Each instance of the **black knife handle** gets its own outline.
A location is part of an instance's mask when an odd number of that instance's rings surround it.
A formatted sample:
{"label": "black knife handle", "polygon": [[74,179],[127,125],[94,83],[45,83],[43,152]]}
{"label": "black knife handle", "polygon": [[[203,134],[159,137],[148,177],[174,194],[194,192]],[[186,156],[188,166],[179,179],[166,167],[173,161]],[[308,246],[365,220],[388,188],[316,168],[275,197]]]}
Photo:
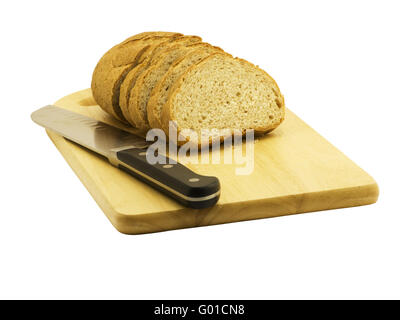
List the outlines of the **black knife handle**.
{"label": "black knife handle", "polygon": [[161,163],[152,164],[147,161],[146,156],[146,149],[133,148],[116,152],[117,159],[119,160],[119,168],[143,181],[176,200],[183,205],[188,207],[197,209],[211,207],[218,201],[220,194],[220,184],[218,178],[211,176],[205,176],[199,175],[189,169],[183,165],[178,163],[171,163],[168,158],[164,156],[158,155],[159,160],[163,157]]}

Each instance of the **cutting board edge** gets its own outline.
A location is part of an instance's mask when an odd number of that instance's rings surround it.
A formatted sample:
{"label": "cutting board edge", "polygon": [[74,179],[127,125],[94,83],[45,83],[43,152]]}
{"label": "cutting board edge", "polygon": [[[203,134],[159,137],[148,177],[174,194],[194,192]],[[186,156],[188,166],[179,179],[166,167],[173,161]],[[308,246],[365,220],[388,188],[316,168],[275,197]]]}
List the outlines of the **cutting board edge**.
{"label": "cutting board edge", "polygon": [[[290,195],[290,204],[287,196],[265,199],[217,205],[210,210],[202,212],[196,212],[183,209],[179,210],[158,212],[143,214],[128,215],[115,210],[113,216],[117,218],[112,222],[115,228],[120,232],[126,234],[142,234],[198,227],[270,218],[289,215],[320,211],[324,211],[372,204],[377,201],[379,193],[378,187],[376,183],[343,189],[328,190],[305,194]],[[332,202],[328,208],[329,198],[334,198],[337,197],[341,198],[341,202]],[[359,197],[360,192],[365,196]],[[354,193],[359,196],[353,197]],[[209,217],[204,217],[206,213]],[[198,214],[198,218],[193,216]]]}
{"label": "cutting board edge", "polygon": [[[370,184],[338,189],[296,194],[250,201],[216,205],[212,208],[200,210],[190,210],[183,208],[175,210],[136,214],[126,214],[112,207],[84,169],[79,160],[73,154],[68,152],[68,148],[61,147],[54,136],[60,136],[46,129],[48,136],[88,191],[103,211],[113,226],[120,232],[126,234],[141,234],[221,224],[260,219],[310,212],[321,211],[372,204],[378,200],[379,190],[377,183],[371,178],[373,182]],[[328,203],[333,199],[341,199],[341,202]]]}

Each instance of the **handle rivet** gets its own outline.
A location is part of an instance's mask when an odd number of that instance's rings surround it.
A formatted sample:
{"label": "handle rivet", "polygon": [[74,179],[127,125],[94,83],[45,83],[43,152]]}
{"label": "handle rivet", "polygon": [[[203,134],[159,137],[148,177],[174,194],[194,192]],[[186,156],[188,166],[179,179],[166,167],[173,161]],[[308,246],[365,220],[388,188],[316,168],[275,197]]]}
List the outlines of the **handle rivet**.
{"label": "handle rivet", "polygon": [[170,164],[165,164],[167,165],[163,165],[163,168],[167,168],[165,169],[171,168],[174,166]]}
{"label": "handle rivet", "polygon": [[190,177],[189,182],[197,182],[201,179],[197,178],[191,178]]}

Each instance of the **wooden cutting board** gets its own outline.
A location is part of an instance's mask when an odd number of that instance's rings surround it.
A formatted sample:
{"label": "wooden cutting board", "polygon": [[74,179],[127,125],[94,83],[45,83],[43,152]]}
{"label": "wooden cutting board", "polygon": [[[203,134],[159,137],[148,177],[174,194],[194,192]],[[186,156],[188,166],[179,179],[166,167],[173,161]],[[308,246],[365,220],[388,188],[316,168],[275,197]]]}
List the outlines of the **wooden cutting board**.
{"label": "wooden cutting board", "polygon": [[[255,141],[254,146],[255,153],[254,172],[249,175],[235,175],[236,164],[188,164],[190,168],[200,174],[217,176],[221,183],[221,196],[217,205],[211,208],[198,210],[186,208],[150,187],[109,164],[106,160],[66,140],[53,132],[47,131],[50,138],[114,226],[122,233],[137,234],[255,219],[330,209],[364,205],[376,202],[378,197],[378,188],[376,182],[365,172],[288,109],[286,119],[279,128],[270,134]],[[129,129],[109,116],[98,107],[92,97],[90,88],[67,96],[57,101],[55,105],[83,114],[128,130]]]}

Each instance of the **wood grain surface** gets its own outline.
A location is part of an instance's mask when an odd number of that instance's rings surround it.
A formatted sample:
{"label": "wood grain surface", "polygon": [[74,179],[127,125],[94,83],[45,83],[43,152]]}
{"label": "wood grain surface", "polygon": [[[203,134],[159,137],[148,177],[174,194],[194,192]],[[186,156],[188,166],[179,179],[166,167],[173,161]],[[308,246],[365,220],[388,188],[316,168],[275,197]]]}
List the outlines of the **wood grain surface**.
{"label": "wood grain surface", "polygon": [[[47,131],[48,135],[116,229],[123,233],[137,234],[263,218],[322,210],[371,204],[377,201],[379,191],[376,182],[365,172],[288,109],[286,119],[278,129],[267,135],[256,140],[254,144],[255,156],[253,173],[249,175],[235,175],[235,169],[239,166],[234,164],[187,164],[190,168],[200,174],[217,176],[221,183],[221,197],[217,205],[208,209],[195,210],[186,208],[150,187],[109,164],[106,160],[68,141],[51,131]],[[134,132],[135,131],[113,119],[98,107],[92,97],[90,89],[86,89],[67,96],[57,101],[55,105],[77,112]]]}

